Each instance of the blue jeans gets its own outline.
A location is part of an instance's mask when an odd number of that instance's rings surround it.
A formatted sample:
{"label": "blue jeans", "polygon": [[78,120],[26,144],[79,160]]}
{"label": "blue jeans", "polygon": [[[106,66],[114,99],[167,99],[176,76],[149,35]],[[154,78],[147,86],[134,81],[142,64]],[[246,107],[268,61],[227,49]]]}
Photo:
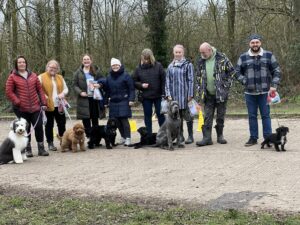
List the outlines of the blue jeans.
{"label": "blue jeans", "polygon": [[152,132],[152,107],[154,103],[155,110],[158,120],[159,126],[160,126],[164,123],[165,119],[164,115],[160,113],[161,105],[161,98],[157,98],[155,99],[144,99],[142,105],[143,103],[144,118],[144,122],[147,129],[148,134],[151,134]]}
{"label": "blue jeans", "polygon": [[257,121],[258,107],[260,112],[262,120],[263,133],[263,137],[265,138],[272,133],[271,123],[270,112],[270,107],[267,103],[267,95],[269,94],[265,93],[267,94],[253,95],[245,94],[245,98],[248,111],[249,126],[250,134],[250,138],[257,140],[258,138],[258,119]]}

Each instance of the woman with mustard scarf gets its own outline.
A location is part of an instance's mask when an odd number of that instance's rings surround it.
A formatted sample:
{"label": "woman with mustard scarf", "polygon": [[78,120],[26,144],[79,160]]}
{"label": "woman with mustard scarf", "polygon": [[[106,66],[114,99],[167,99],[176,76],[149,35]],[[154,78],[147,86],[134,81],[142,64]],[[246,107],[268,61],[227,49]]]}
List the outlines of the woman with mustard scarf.
{"label": "woman with mustard scarf", "polygon": [[47,121],[45,128],[46,137],[48,145],[49,150],[53,151],[57,150],[53,142],[53,138],[54,118],[56,122],[58,129],[58,134],[61,138],[66,129],[66,118],[64,112],[60,112],[59,107],[59,101],[63,100],[68,93],[68,88],[64,79],[62,75],[58,74],[60,67],[59,63],[55,60],[50,60],[46,66],[46,72],[39,75],[39,79],[40,81],[47,100],[47,109],[46,113]]}

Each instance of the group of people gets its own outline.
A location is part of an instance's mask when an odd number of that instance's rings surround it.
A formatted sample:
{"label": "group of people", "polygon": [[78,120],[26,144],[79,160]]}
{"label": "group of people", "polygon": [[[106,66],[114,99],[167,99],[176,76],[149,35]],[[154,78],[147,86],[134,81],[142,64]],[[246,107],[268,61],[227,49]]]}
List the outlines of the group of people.
{"label": "group of people", "polygon": [[[203,136],[202,140],[195,142],[197,146],[213,145],[212,136],[213,119],[216,110],[216,124],[217,142],[221,144],[227,143],[223,135],[226,107],[230,89],[233,79],[237,79],[244,87],[245,98],[248,111],[250,137],[244,146],[250,146],[257,143],[258,135],[258,124],[257,115],[259,110],[262,118],[263,132],[264,139],[272,133],[270,111],[267,101],[268,92],[276,91],[280,81],[280,69],[274,55],[269,51],[264,50],[261,46],[261,36],[254,34],[249,37],[249,50],[241,55],[235,68],[225,54],[219,51],[207,42],[202,43],[199,48],[200,57],[195,72],[193,64],[185,58],[183,46],[178,44],[173,47],[173,59],[166,71],[160,63],[156,61],[153,52],[149,49],[144,49],[141,54],[140,61],[132,76],[128,74],[120,60],[116,58],[111,58],[111,66],[108,74],[105,78],[100,72],[100,69],[94,65],[91,56],[87,54],[83,55],[81,65],[74,74],[73,79],[74,90],[77,96],[76,117],[81,120],[84,126],[86,135],[89,139],[92,127],[99,125],[99,119],[105,118],[107,107],[109,111],[109,118],[116,118],[121,136],[119,144],[131,145],[131,137],[129,119],[132,115],[131,109],[135,100],[135,89],[139,90],[138,99],[142,103],[144,114],[144,122],[148,133],[152,134],[152,109],[154,105],[160,127],[166,119],[161,112],[161,99],[174,100],[179,103],[179,112],[181,120],[180,133],[180,143],[190,144],[194,142],[193,129],[193,117],[187,104],[194,99],[204,104],[204,124],[202,128]],[[50,155],[44,146],[43,115],[44,110],[47,120],[45,131],[49,150],[57,150],[53,142],[53,128],[55,119],[58,129],[58,136],[62,136],[66,129],[66,117],[60,106],[69,90],[63,77],[59,74],[60,66],[56,60],[50,60],[46,66],[46,71],[38,76],[29,70],[27,61],[24,56],[18,56],[13,69],[7,80],[6,87],[6,96],[12,102],[13,110],[17,117],[22,117],[26,119],[28,124],[33,125],[38,148],[38,155],[43,156]],[[186,141],[183,134],[183,120],[186,121],[188,136]],[[30,136],[26,151],[29,157],[33,157],[30,141]],[[30,125],[27,132],[30,134]]]}

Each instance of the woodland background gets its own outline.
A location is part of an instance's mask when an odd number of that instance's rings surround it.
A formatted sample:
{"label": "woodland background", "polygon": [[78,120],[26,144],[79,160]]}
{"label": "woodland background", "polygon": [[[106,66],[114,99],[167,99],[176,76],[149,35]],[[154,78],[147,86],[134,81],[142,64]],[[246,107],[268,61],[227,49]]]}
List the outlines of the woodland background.
{"label": "woodland background", "polygon": [[[172,58],[172,47],[179,42],[186,47],[186,57],[195,63],[199,56],[198,49],[200,43],[207,41],[226,54],[235,65],[239,55],[248,49],[248,36],[252,33],[258,33],[263,36],[262,47],[273,52],[280,64],[282,71],[281,94],[288,102],[300,103],[300,0],[145,0],[85,0],[81,1],[69,0],[0,0],[0,111],[7,109],[9,104],[5,97],[5,82],[10,71],[13,67],[14,58],[18,55],[25,55],[29,62],[29,68],[38,74],[44,72],[47,61],[54,58],[60,62],[62,71],[69,86],[71,88],[73,72],[80,66],[82,55],[89,52],[92,56],[94,64],[99,65],[104,75],[108,72],[111,57],[120,58],[128,71],[132,72],[138,63],[141,51],[147,47],[153,50],[157,60],[161,62],[166,67]],[[242,101],[242,93],[240,85],[234,85],[231,99],[238,99]]]}

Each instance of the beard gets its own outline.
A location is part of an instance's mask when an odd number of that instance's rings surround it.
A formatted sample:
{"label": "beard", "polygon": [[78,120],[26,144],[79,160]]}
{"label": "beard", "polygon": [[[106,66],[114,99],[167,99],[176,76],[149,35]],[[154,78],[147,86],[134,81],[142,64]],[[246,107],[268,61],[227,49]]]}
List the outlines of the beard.
{"label": "beard", "polygon": [[252,52],[257,53],[260,51],[261,47],[252,47],[251,50]]}

